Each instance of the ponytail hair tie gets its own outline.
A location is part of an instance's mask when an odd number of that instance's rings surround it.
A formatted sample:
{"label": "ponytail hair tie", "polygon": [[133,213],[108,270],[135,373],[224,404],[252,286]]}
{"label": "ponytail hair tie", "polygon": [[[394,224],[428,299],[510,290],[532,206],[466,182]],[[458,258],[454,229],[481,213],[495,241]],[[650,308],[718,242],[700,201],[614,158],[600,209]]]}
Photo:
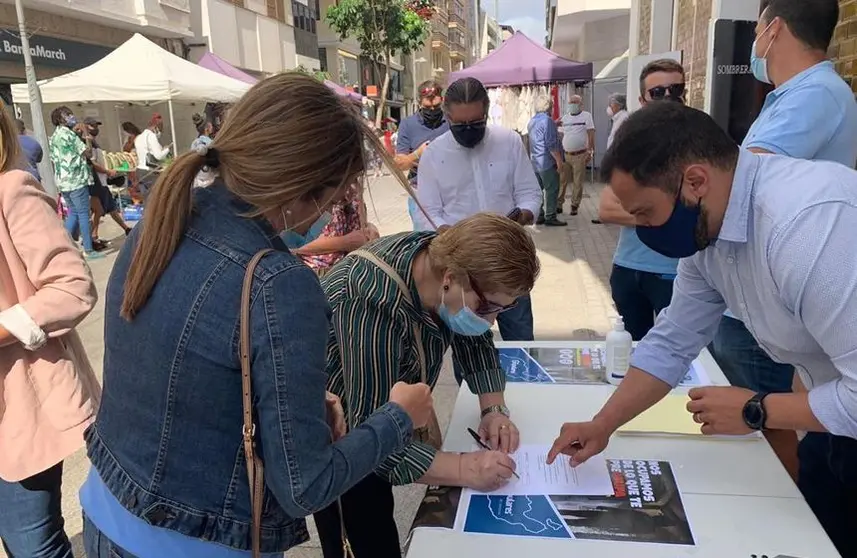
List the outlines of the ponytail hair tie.
{"label": "ponytail hair tie", "polygon": [[204,158],[206,166],[210,168],[217,168],[219,165],[219,153],[216,148],[205,145],[200,145],[195,150],[197,154]]}

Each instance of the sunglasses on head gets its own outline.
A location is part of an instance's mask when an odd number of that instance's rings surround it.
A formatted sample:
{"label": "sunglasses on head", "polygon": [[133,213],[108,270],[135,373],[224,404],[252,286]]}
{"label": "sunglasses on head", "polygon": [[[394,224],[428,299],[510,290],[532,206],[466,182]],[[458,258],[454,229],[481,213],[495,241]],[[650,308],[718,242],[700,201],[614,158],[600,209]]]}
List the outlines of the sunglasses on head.
{"label": "sunglasses on head", "polygon": [[427,98],[438,96],[441,96],[441,92],[438,88],[432,87],[428,87],[430,88],[425,88],[420,91],[420,97]]}
{"label": "sunglasses on head", "polygon": [[516,301],[508,305],[501,305],[488,300],[472,278],[468,275],[470,286],[479,299],[479,307],[475,310],[476,314],[482,317],[505,312],[514,308],[518,305]]}
{"label": "sunglasses on head", "polygon": [[659,100],[667,98],[672,100],[681,101],[685,93],[686,87],[686,83],[678,83],[665,86],[660,86],[654,87],[648,90],[648,94],[652,100]]}

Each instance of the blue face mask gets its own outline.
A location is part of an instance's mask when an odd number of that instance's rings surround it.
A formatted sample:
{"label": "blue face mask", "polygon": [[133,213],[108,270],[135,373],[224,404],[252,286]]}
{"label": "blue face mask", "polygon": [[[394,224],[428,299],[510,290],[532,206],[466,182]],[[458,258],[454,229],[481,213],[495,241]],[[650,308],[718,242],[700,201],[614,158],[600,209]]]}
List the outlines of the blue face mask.
{"label": "blue face mask", "polygon": [[464,294],[462,291],[462,309],[453,315],[444,303],[443,296],[438,310],[438,314],[442,320],[454,333],[466,336],[480,336],[486,333],[490,329],[491,325],[488,321],[478,315],[467,306],[464,299]]}
{"label": "blue face mask", "polygon": [[574,103],[573,103],[569,105],[570,112],[572,115],[576,115],[580,113],[581,112],[581,108],[580,104]]}
{"label": "blue face mask", "polygon": [[67,115],[65,119],[65,123],[68,128],[74,128],[77,124],[77,120],[75,116],[73,115]]}
{"label": "blue face mask", "polygon": [[[751,48],[750,65],[752,73],[757,80],[763,83],[772,84],[768,71],[768,62],[767,57],[773,43],[773,39],[772,38],[765,53],[763,56],[758,56],[757,51],[757,47],[758,39],[756,39]],[[760,35],[760,37],[765,34],[773,23],[772,21]]]}
{"label": "blue face mask", "polygon": [[298,249],[315,240],[320,237],[324,229],[330,222],[332,218],[330,212],[324,212],[319,217],[311,226],[304,236],[292,230],[285,230],[280,236],[284,243],[291,249]]}
{"label": "blue face mask", "polygon": [[697,240],[697,231],[702,213],[701,202],[694,207],[688,207],[681,199],[681,187],[676,199],[674,209],[670,217],[663,225],[656,227],[648,227],[636,226],[636,232],[641,242],[654,251],[671,258],[682,258],[689,257],[708,246],[700,246]]}

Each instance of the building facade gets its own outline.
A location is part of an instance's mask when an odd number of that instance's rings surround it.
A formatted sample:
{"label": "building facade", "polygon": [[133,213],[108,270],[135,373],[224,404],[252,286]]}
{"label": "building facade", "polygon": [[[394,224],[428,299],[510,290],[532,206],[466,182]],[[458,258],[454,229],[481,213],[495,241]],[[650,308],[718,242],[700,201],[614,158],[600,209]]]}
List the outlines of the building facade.
{"label": "building facade", "polygon": [[260,77],[302,66],[308,69],[316,69],[320,67],[316,29],[318,7],[317,3],[293,0],[189,0],[193,2],[192,23],[195,39],[188,42],[188,59],[196,61],[207,51],[211,51],[231,64],[254,76]]}
{"label": "building facade", "polygon": [[836,68],[839,73],[851,86],[853,91],[857,94],[857,0],[840,0],[840,22],[836,29],[829,54],[836,64]]}
{"label": "building facade", "polygon": [[[28,0],[24,10],[34,68],[39,79],[54,77],[85,67],[99,60],[136,33],[143,34],[174,54],[182,55],[184,48],[182,40],[192,37],[189,0],[166,0],[101,2],[96,0]],[[14,4],[2,3],[0,9],[0,96],[8,106],[12,104],[10,84],[25,82],[23,56],[16,12]]]}
{"label": "building facade", "polygon": [[625,55],[629,47],[629,27],[631,23],[632,0],[546,0],[546,23],[548,32],[547,47],[566,58],[593,63],[593,70],[596,75],[614,59]]}

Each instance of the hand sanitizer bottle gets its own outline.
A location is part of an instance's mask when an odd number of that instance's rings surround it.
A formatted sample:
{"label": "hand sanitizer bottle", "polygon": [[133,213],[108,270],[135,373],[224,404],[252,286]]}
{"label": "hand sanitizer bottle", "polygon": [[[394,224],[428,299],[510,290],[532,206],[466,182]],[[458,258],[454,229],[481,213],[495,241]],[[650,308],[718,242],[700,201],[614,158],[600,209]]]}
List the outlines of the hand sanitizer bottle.
{"label": "hand sanitizer bottle", "polygon": [[624,379],[629,365],[633,342],[631,334],[625,330],[623,318],[619,316],[615,319],[614,328],[606,335],[606,366],[605,368],[607,380],[610,384],[617,385]]}

